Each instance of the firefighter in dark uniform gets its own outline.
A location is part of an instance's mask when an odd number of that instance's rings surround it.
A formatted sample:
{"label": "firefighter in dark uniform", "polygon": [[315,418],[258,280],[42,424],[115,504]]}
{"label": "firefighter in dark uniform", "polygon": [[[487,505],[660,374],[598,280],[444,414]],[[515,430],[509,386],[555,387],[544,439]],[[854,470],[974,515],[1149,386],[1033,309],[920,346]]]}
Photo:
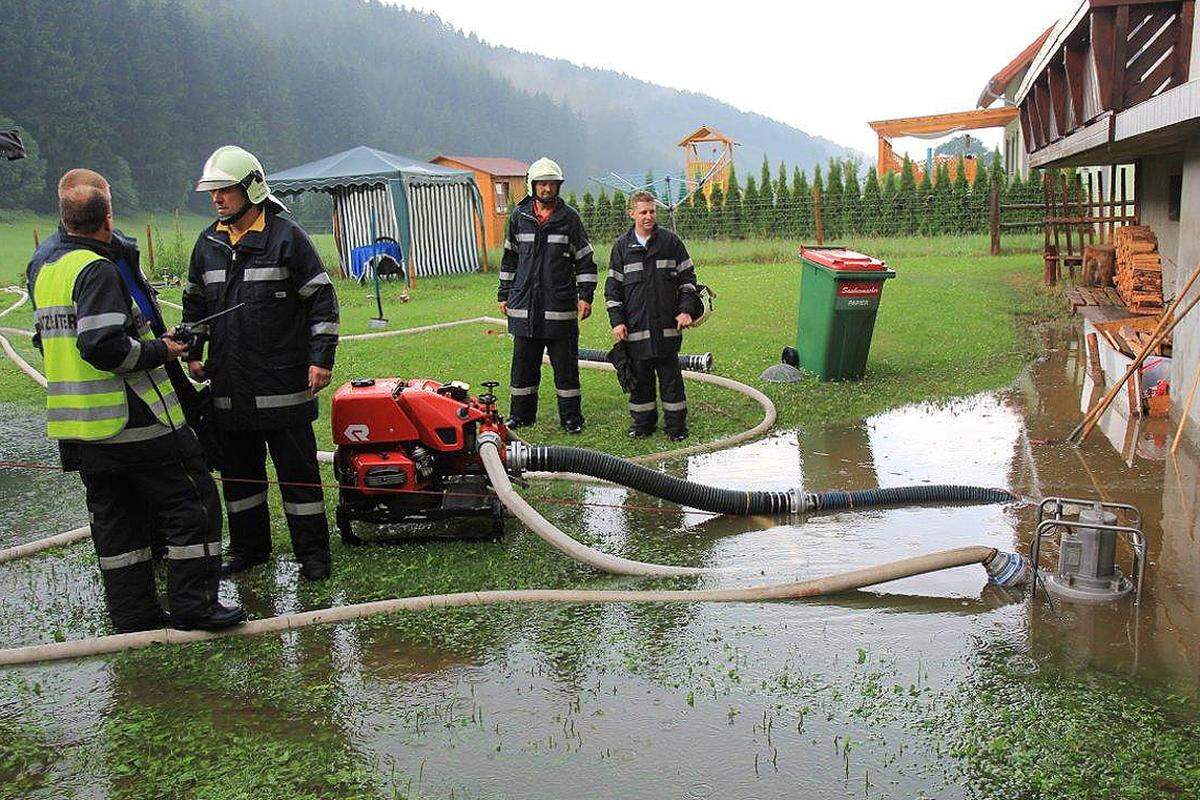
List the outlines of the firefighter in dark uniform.
{"label": "firefighter in dark uniform", "polygon": [[214,415],[221,447],[220,466],[231,540],[223,574],[235,574],[267,561],[271,548],[265,460],[268,449],[275,467],[294,553],[304,580],[322,580],[330,574],[329,534],[312,425],[319,414],[315,394],[330,383],[339,331],[339,309],[333,285],[311,240],[295,222],[280,213],[287,210],[270,192],[261,163],[241,147],[225,146],[214,152],[205,165],[197,190],[209,192],[219,219],[201,234],[193,250],[184,297],[185,323],[244,304],[213,322],[205,361],[202,344],[188,353],[189,368],[194,379],[211,381]]}
{"label": "firefighter in dark uniform", "polygon": [[682,240],[672,231],[657,227],[655,198],[647,192],[635,192],[630,198],[628,212],[634,223],[613,245],[605,290],[606,306],[615,340],[625,343],[634,373],[634,385],[630,395],[629,408],[632,420],[629,435],[638,439],[654,433],[657,421],[655,390],[656,375],[662,400],[664,430],[670,441],[681,441],[688,436],[686,394],[678,358],[681,347],[683,330],[691,326],[700,306],[693,263]]}
{"label": "firefighter in dark uniform", "polygon": [[[242,609],[218,603],[222,520],[218,497],[197,439],[186,422],[164,365],[185,353],[185,345],[152,332],[149,317],[159,312],[143,280],[126,283],[121,274],[127,244],[114,239],[110,193],[101,175],[73,169],[60,184],[61,229],[49,247],[39,248],[26,273],[35,311],[35,345],[43,352],[47,383],[47,434],[58,441],[64,470],[81,472],[110,620],[119,633],[171,626],[213,630],[240,623],[246,617]],[[147,516],[164,540],[170,619],[163,614],[156,591]]]}
{"label": "firefighter in dark uniform", "polygon": [[498,295],[501,311],[506,315],[514,346],[510,378],[511,416],[507,424],[514,429],[535,423],[543,353],[548,351],[554,375],[560,423],[569,434],[581,434],[584,425],[578,363],[579,322],[589,317],[597,280],[593,251],[578,213],[558,196],[564,175],[556,162],[544,157],[532,164],[526,177],[529,196],[520,202],[508,220]]}

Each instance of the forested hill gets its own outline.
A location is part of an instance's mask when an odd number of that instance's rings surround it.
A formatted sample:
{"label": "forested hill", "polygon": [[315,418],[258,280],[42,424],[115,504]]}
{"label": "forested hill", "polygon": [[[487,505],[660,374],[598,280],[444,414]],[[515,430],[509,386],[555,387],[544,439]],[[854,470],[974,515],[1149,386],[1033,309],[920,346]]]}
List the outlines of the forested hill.
{"label": "forested hill", "polygon": [[[709,125],[739,141],[734,158],[743,175],[758,168],[765,154],[776,164],[781,160],[808,170],[830,158],[858,157],[862,154],[757,113],[743,111],[704,94],[677,90],[639,80],[614,71],[580,67],[562,59],[554,60],[505,48],[482,46],[485,62],[498,74],[506,75],[515,82],[564,100],[582,113],[591,131],[618,143],[631,134],[650,152],[653,165],[681,169],[681,152],[676,143],[703,123]],[[639,164],[630,164],[626,169],[636,173]]]}
{"label": "forested hill", "polygon": [[447,26],[436,17],[393,6],[355,0],[0,0],[0,125],[19,127],[39,158],[0,166],[0,207],[52,207],[54,178],[69,167],[87,164],[106,173],[123,208],[173,208],[192,199],[189,189],[206,155],[222,143],[238,142],[258,153],[272,171],[363,144],[422,159],[441,152],[507,155],[528,160],[547,152],[559,158],[578,188],[587,174],[680,167],[676,141],[701,123],[710,123],[744,143],[737,157],[746,168],[757,166],[763,152],[803,167],[846,152],[832,143],[703,96],[666,89],[619,75],[492,47]]}

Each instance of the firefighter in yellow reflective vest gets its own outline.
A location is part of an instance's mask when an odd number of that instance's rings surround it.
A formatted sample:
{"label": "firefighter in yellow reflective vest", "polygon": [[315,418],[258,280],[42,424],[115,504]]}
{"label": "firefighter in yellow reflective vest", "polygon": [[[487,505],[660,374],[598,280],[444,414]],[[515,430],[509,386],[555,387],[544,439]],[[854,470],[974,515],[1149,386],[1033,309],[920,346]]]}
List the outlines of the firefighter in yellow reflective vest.
{"label": "firefighter in yellow reflective vest", "polygon": [[[184,354],[186,346],[167,337],[155,338],[141,304],[154,303],[153,297],[133,296],[119,274],[112,246],[111,197],[100,177],[60,187],[61,232],[56,247],[39,251],[26,272],[35,309],[36,343],[43,353],[47,383],[47,434],[59,443],[64,470],[81,472],[111,622],[119,633],[161,627],[216,629],[242,622],[245,612],[218,603],[222,519],[217,494],[194,433],[188,427],[163,364]],[[167,583],[170,617],[164,615],[156,592],[148,531],[142,523],[147,511],[166,543]]]}

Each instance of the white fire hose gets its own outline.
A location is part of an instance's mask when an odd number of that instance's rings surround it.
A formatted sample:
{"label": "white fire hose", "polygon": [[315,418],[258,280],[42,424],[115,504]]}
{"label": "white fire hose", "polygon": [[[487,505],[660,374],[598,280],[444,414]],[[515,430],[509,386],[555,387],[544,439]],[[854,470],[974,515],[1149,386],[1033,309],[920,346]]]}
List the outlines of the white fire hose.
{"label": "white fire hose", "polygon": [[[641,591],[633,590],[506,590],[418,596],[340,606],[261,619],[218,632],[163,629],[28,646],[0,650],[0,666],[4,666],[103,655],[161,644],[179,644],[228,637],[291,631],[319,624],[337,623],[382,614],[441,608],[519,603],[635,603],[756,602],[800,599],[855,590],[907,577],[978,563],[984,565],[993,576],[1008,563],[994,547],[973,546],[941,551],[805,581],[722,589]],[[505,506],[546,542],[575,560],[612,574],[646,576],[692,576],[717,573],[725,570],[660,565],[626,559],[598,551],[568,536],[532,508],[513,488],[499,454],[500,439],[494,434],[480,436],[480,454],[495,491]],[[686,377],[736,390],[756,400],[764,410],[764,419],[753,428],[726,439],[633,459],[644,463],[723,448],[760,435],[774,425],[776,408],[763,393],[729,378],[686,371]],[[0,551],[0,563],[86,538],[90,530],[85,526],[49,538]],[[347,336],[342,339],[373,338],[409,334],[480,322],[504,322],[487,316],[418,328]],[[23,360],[0,334],[0,346],[25,372],[44,385],[44,378]],[[611,370],[611,364],[583,362],[584,367]],[[20,301],[1,316],[25,303],[25,295]]]}

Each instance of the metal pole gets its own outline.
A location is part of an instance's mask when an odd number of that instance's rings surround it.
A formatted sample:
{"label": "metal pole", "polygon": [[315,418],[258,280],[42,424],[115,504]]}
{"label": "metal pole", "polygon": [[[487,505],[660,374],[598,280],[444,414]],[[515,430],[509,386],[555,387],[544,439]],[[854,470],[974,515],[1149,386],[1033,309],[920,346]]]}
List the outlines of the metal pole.
{"label": "metal pole", "polygon": [[372,209],[370,228],[370,233],[372,240],[372,269],[374,290],[378,313],[376,320],[378,325],[387,324],[383,316],[381,297],[380,281],[378,273],[378,258],[380,254],[379,245],[377,234],[377,213],[375,209]]}
{"label": "metal pole", "polygon": [[671,188],[671,177],[669,173],[665,176],[666,190],[669,205],[668,206],[671,224],[671,230],[677,232],[676,212],[677,202]]}

